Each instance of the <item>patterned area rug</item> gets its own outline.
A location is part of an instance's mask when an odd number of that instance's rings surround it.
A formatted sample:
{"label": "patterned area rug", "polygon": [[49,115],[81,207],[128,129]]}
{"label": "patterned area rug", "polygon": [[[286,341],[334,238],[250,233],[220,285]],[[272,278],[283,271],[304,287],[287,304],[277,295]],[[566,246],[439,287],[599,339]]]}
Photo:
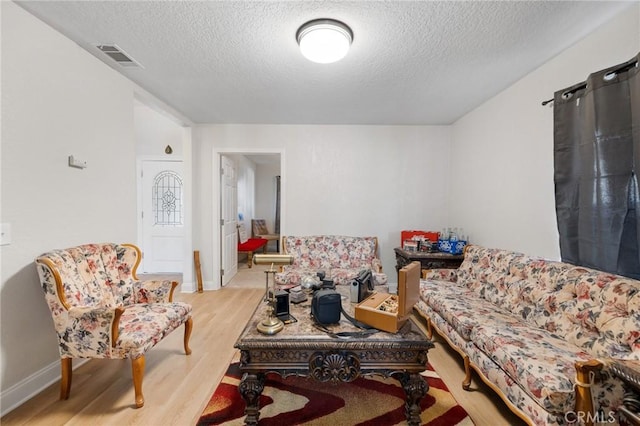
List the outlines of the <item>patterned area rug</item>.
{"label": "patterned area rug", "polygon": [[[335,385],[322,383],[301,377],[290,376],[285,379],[276,374],[270,374],[266,376],[265,385],[260,402],[260,425],[328,425],[335,426],[356,425],[379,426],[407,424],[404,409],[405,393],[397,380],[374,376],[370,378],[359,378],[352,382]],[[429,384],[429,391],[422,402],[422,424],[432,426],[471,426],[473,423],[466,412],[453,397],[444,383],[430,365],[423,374]],[[232,363],[198,421],[198,426],[211,425],[242,425],[244,418],[244,403],[237,389],[241,376],[238,363]]]}

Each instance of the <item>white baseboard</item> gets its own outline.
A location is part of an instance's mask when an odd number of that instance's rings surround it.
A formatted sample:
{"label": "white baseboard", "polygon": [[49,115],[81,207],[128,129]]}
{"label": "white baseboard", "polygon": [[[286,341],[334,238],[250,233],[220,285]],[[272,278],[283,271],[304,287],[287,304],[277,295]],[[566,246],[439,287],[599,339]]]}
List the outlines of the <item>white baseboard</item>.
{"label": "white baseboard", "polygon": [[193,293],[197,291],[196,287],[195,282],[183,282],[180,288],[180,291],[184,293]]}
{"label": "white baseboard", "polygon": [[218,284],[216,284],[212,281],[204,281],[203,284],[203,290],[207,291],[212,290],[218,290],[220,289],[220,285]]}
{"label": "white baseboard", "polygon": [[[61,377],[61,365],[59,360],[58,360],[7,389],[0,392],[0,416],[4,416],[8,413],[24,403],[55,382],[60,381]],[[89,360],[87,359],[74,359],[73,368],[74,370]]]}
{"label": "white baseboard", "polygon": [[[197,292],[197,289],[196,282],[192,282],[190,283],[183,283],[181,287],[181,292],[188,293],[193,293]],[[203,290],[206,291],[213,290],[217,290],[220,288],[216,288],[213,282],[211,281],[203,281]]]}

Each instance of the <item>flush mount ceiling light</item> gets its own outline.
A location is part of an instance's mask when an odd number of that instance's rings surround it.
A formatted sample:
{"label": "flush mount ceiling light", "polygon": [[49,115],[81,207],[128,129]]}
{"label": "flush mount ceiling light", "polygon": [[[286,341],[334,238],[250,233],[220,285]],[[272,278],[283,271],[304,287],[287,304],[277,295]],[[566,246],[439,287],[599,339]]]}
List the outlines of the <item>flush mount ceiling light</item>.
{"label": "flush mount ceiling light", "polygon": [[350,28],[342,22],[330,19],[318,19],[307,22],[298,29],[296,36],[302,54],[308,59],[317,63],[330,63],[335,62],[345,57],[353,39],[353,34]]}

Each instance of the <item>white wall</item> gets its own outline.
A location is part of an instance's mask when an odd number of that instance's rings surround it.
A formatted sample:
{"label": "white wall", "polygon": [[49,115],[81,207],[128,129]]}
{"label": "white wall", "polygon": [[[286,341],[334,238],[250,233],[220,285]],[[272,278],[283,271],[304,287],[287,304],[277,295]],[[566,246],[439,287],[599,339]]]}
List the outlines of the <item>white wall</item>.
{"label": "white wall", "polygon": [[450,128],[446,126],[327,126],[305,125],[203,125],[194,129],[194,167],[198,174],[194,176],[196,203],[194,229],[202,230],[194,238],[194,247],[199,247],[204,258],[214,260],[213,266],[202,265],[205,284],[211,286],[219,267],[219,228],[212,225],[219,222],[217,215],[218,186],[219,176],[214,172],[214,154],[219,151],[229,152],[247,150],[267,152],[282,152],[284,166],[282,170],[282,235],[340,234],[357,236],[374,235],[378,237],[384,270],[388,273],[391,282],[396,282],[394,247],[400,244],[400,231],[404,229],[438,229],[447,223],[448,180],[446,176],[449,156]]}
{"label": "white wall", "polygon": [[451,222],[463,226],[473,242],[486,246],[517,250],[528,254],[555,259],[560,259],[556,218],[553,176],[553,107],[542,107],[540,102],[553,98],[554,92],[586,79],[588,74],[629,60],[640,51],[640,2],[599,29],[453,124],[451,191]]}
{"label": "white wall", "polygon": [[[136,144],[136,155],[140,157],[171,160],[183,159],[183,149],[184,127],[178,124],[163,114],[141,101],[135,100],[133,106]],[[166,154],[165,149],[167,145],[171,146],[173,154]]]}
{"label": "white wall", "polygon": [[[276,188],[276,177],[280,175],[280,163],[269,163],[267,164],[257,164],[256,171],[256,207],[255,218],[265,220],[269,232],[275,233]],[[276,243],[270,243],[273,245]]]}
{"label": "white wall", "polygon": [[[58,345],[50,313],[45,301],[33,260],[44,251],[91,242],[136,242],[136,192],[133,108],[134,84],[69,40],[11,2],[0,2],[2,41],[2,110],[1,221],[12,225],[12,244],[0,246],[1,264],[0,310],[1,336],[1,406],[4,413],[48,384],[60,379],[60,366]],[[87,161],[88,167],[83,170],[67,167],[69,154]]]}

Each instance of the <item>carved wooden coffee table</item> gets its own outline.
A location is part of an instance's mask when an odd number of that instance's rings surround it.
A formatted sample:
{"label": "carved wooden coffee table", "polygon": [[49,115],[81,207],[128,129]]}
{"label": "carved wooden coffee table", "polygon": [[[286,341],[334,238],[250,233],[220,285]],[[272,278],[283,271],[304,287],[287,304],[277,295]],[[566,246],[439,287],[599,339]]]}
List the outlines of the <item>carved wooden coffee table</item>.
{"label": "carved wooden coffee table", "polygon": [[[434,346],[410,319],[400,332],[395,334],[379,332],[366,337],[334,338],[315,328],[309,315],[311,296],[307,301],[297,305],[291,303],[291,314],[299,321],[286,325],[280,333],[270,336],[259,333],[255,327],[268,315],[267,303],[261,302],[234,346],[240,350],[240,368],[243,374],[239,390],[246,404],[245,423],[249,425],[257,425],[259,417],[259,399],[264,387],[265,373],[275,372],[284,377],[291,375],[305,376],[323,382],[337,383],[350,382],[361,376],[380,375],[398,379],[406,393],[406,414],[409,425],[420,425],[420,402],[428,391],[428,384],[419,373],[426,369],[428,350]],[[343,315],[340,324],[328,327],[335,332],[357,330]],[[352,314],[354,305],[350,303],[348,298],[343,297],[342,304],[346,311]],[[348,285],[338,289],[348,291]]]}

